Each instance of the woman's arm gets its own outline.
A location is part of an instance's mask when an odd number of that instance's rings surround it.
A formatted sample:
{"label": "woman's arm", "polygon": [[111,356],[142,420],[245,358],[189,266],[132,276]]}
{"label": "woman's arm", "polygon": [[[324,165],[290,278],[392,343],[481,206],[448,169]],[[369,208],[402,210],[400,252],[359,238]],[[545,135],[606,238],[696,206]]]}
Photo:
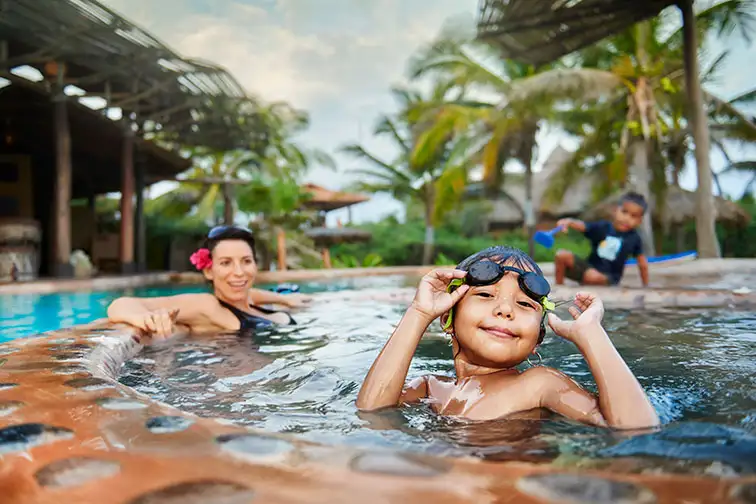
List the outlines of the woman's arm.
{"label": "woman's arm", "polygon": [[432,320],[426,315],[411,307],[405,313],[396,329],[372,365],[359,392],[356,403],[357,408],[364,411],[368,411],[399,404],[402,397],[403,388],[413,355],[421,338]]}
{"label": "woman's arm", "polygon": [[290,308],[297,308],[308,303],[311,299],[311,297],[293,293],[285,295],[262,289],[250,288],[249,291],[249,297],[251,304],[259,305],[268,304],[277,304],[289,307]]}
{"label": "woman's arm", "polygon": [[214,296],[207,294],[182,294],[173,296],[146,298],[122,297],[115,300],[110,304],[107,311],[108,319],[114,323],[125,323],[162,337],[167,337],[173,333],[177,323],[190,326],[215,306],[217,302],[209,304],[210,298],[215,301]]}
{"label": "woman's arm", "polygon": [[[608,426],[621,429],[645,428],[659,426],[659,418],[643,389],[614,346],[601,324],[603,313],[603,306],[600,300],[591,294],[579,293],[576,296],[576,308],[571,308],[570,312],[576,320],[572,322],[564,322],[553,314],[549,315],[549,322],[555,333],[575,343],[585,358],[597,385],[599,409]],[[553,405],[556,399],[572,405],[569,393],[563,394],[557,393],[554,399],[548,402]],[[574,400],[578,400],[578,396],[573,394]]]}

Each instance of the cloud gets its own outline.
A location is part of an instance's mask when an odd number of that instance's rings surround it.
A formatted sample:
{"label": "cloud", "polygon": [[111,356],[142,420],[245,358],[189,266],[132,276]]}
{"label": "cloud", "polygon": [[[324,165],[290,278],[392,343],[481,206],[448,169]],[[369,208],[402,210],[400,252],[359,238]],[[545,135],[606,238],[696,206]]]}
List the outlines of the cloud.
{"label": "cloud", "polygon": [[[302,136],[302,143],[334,153],[341,168],[337,174],[323,169],[314,169],[308,179],[331,188],[339,188],[351,182],[350,170],[358,163],[338,154],[339,146],[360,141],[379,155],[389,158],[394,154],[390,146],[371,137],[373,126],[379,115],[390,110],[393,105],[389,91],[393,84],[404,82],[407,59],[415,50],[435,37],[447,19],[455,17],[472,26],[477,0],[435,0],[432,6],[425,0],[375,0],[368,2],[355,2],[351,0],[287,0],[212,2],[208,0],[105,0],[106,4],[160,39],[182,55],[210,60],[227,68],[249,92],[266,100],[285,100],[311,113],[311,129]],[[402,208],[389,198],[377,197],[374,201],[355,208],[354,215],[357,220],[373,219],[385,213],[398,211]]]}

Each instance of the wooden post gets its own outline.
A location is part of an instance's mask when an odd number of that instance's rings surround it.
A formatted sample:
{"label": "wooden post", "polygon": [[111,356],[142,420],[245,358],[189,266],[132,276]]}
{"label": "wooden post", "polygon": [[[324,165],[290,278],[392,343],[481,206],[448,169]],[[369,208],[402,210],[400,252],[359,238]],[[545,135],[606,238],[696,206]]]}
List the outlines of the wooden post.
{"label": "wooden post", "polygon": [[287,271],[286,248],[285,231],[281,228],[277,228],[277,262],[278,260],[277,269],[280,271]]}
{"label": "wooden post", "polygon": [[693,0],[683,0],[678,4],[681,11],[683,22],[685,74],[687,92],[689,100],[689,115],[695,146],[695,153],[697,168],[696,213],[697,250],[699,258],[719,258],[721,254],[715,227],[716,213],[713,196],[709,154],[710,148],[710,140],[707,119],[703,104],[703,97],[699,79],[699,66],[697,58],[697,44],[696,23],[693,7]]}
{"label": "wooden post", "polygon": [[134,134],[128,122],[123,136],[122,151],[121,176],[121,190],[120,211],[121,215],[120,228],[120,252],[121,272],[125,274],[133,273],[135,269],[134,264],[134,208],[133,204],[134,192],[134,171],[133,158]]}
{"label": "wooden post", "polygon": [[145,160],[140,149],[137,154],[137,162],[135,168],[135,186],[136,195],[135,218],[135,234],[134,239],[135,243],[136,265],[137,272],[146,272],[146,232],[144,211],[145,171]]}
{"label": "wooden post", "polygon": [[328,269],[332,269],[332,264],[331,259],[330,250],[328,247],[324,247],[321,251],[323,262],[324,268]]}
{"label": "wooden post", "polygon": [[[53,276],[58,277],[73,277],[74,272],[73,267],[70,263],[71,249],[71,212],[70,205],[71,201],[72,185],[71,142],[67,111],[66,97],[62,86],[58,85],[53,98],[53,104],[55,147],[55,163],[56,169],[53,218],[55,234],[54,239],[54,253]],[[58,65],[58,79],[62,82],[63,65]]]}

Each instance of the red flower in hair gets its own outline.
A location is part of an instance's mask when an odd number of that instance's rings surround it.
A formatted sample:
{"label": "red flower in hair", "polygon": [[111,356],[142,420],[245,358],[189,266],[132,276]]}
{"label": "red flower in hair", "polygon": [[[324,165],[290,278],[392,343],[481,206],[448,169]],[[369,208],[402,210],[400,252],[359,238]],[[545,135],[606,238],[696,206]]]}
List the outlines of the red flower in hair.
{"label": "red flower in hair", "polygon": [[203,270],[212,267],[212,260],[210,251],[206,248],[200,248],[194,253],[190,257],[190,262],[199,270]]}

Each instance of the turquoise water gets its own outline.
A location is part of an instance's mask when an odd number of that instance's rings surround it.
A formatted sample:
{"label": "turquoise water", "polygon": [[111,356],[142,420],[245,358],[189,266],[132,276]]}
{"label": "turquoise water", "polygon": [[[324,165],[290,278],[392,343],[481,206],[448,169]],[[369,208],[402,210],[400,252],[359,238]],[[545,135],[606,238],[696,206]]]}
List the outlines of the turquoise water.
{"label": "turquoise water", "polygon": [[[71,292],[51,294],[32,294],[9,296],[0,296],[0,343],[21,337],[31,336],[44,332],[86,323],[106,316],[107,306],[116,298],[124,295],[135,296],[160,296],[180,293],[207,292],[205,285],[187,286],[167,285],[161,286],[122,290],[83,292]],[[368,287],[396,286],[399,281],[396,277],[386,277],[343,279],[325,282],[308,282],[299,284],[301,293],[311,293]],[[259,288],[269,288],[273,285],[260,285]]]}

